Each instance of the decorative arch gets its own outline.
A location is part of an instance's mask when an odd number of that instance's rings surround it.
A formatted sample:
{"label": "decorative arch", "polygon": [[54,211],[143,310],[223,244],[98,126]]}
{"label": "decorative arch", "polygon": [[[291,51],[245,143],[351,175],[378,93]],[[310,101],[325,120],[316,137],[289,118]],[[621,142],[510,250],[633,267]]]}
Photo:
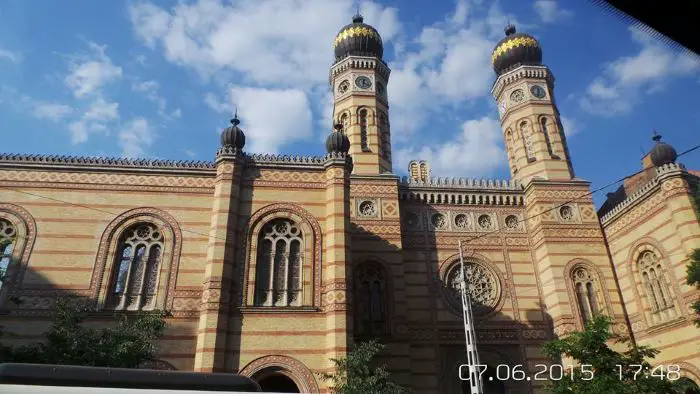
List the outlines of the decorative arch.
{"label": "decorative arch", "polygon": [[[583,296],[587,302],[596,302],[596,311],[590,311],[594,315],[603,315],[612,313],[612,309],[610,300],[605,283],[604,276],[599,267],[587,260],[581,259],[575,259],[568,262],[564,268],[565,281],[568,295],[573,311],[576,316],[576,324],[578,329],[582,330],[585,324],[584,311],[581,309],[583,300],[579,299]],[[576,281],[574,277],[578,269],[582,269],[589,273],[592,280],[592,295],[586,293],[582,294],[576,290]],[[588,291],[584,285],[583,290]]]}
{"label": "decorative arch", "polygon": [[[475,308],[474,313],[484,318],[488,317],[500,311],[506,299],[510,297],[510,288],[503,275],[495,264],[485,256],[474,252],[466,252],[463,257],[465,264],[470,263],[483,267],[485,272],[493,276],[493,284],[497,287],[492,290],[496,292],[495,299],[488,309],[480,311]],[[447,285],[450,274],[453,269],[458,269],[459,265],[459,253],[455,253],[442,261],[439,266],[436,279],[442,284],[441,290],[443,301],[448,307],[450,311],[461,316],[462,312],[461,305],[456,305],[455,302],[450,301],[450,290]]]}
{"label": "decorative arch", "polygon": [[555,148],[553,142],[557,139],[553,138],[556,134],[556,130],[553,126],[553,124],[550,119],[546,116],[541,116],[537,119],[539,124],[547,146],[548,152],[551,157],[555,157],[556,155]]}
{"label": "decorative arch", "polygon": [[22,282],[37,235],[37,228],[35,220],[28,210],[18,205],[7,203],[0,203],[0,219],[4,220],[11,225],[14,230],[12,250],[8,252],[10,261],[7,267],[6,278],[0,289],[0,307],[3,307],[3,301],[7,295],[15,291]]}
{"label": "decorative arch", "polygon": [[126,230],[139,223],[148,223],[161,229],[163,236],[163,245],[159,270],[154,308],[159,309],[172,309],[173,295],[178,272],[182,243],[182,234],[177,220],[167,212],[157,208],[144,207],[130,210],[123,213],[117,217],[108,224],[101,237],[90,287],[91,297],[96,300],[99,310],[105,307],[108,296],[110,285],[113,281],[119,241]]}
{"label": "decorative arch", "polygon": [[343,125],[343,127],[342,131],[347,134],[348,131],[351,125],[351,117],[352,119],[351,112],[348,110],[344,110],[338,115],[338,119],[337,122]]}
{"label": "decorative arch", "polygon": [[357,111],[357,116],[358,122],[360,129],[360,138],[361,148],[364,152],[369,150],[369,140],[368,131],[370,123],[371,113],[370,109],[366,107],[359,107]]}
{"label": "decorative arch", "polygon": [[[674,361],[673,364],[677,364],[681,369],[682,373],[681,373],[683,377],[686,377],[693,381],[696,385],[700,386],[700,369],[694,365],[685,361]],[[665,364],[670,364],[669,362]]]}
{"label": "decorative arch", "polygon": [[298,223],[303,234],[308,234],[304,239],[302,262],[303,260],[302,278],[311,278],[308,282],[303,279],[302,292],[302,306],[321,306],[320,292],[321,288],[321,265],[322,235],[320,226],[314,216],[303,208],[295,204],[285,203],[274,203],[261,208],[251,216],[241,234],[245,238],[241,239],[241,252],[245,253],[240,260],[248,262],[241,271],[244,291],[242,293],[242,304],[246,306],[254,306],[254,300],[256,262],[258,247],[258,240],[263,227],[268,223],[276,219],[288,219]]}
{"label": "decorative arch", "polygon": [[512,173],[514,174],[518,172],[515,154],[515,141],[511,127],[506,130],[506,148],[511,169]]}
{"label": "decorative arch", "polygon": [[261,357],[252,361],[240,370],[239,374],[249,377],[255,380],[260,379],[270,374],[280,374],[289,377],[303,393],[320,393],[319,387],[313,373],[301,362],[291,357],[282,355],[270,355]]}
{"label": "decorative arch", "polygon": [[526,119],[521,119],[523,120],[518,120],[517,124],[518,130],[523,142],[523,147],[528,161],[535,161],[534,153],[533,148],[534,150],[533,142],[534,144],[532,133],[532,126],[530,121]]}
{"label": "decorative arch", "polygon": [[[681,316],[681,311],[685,310],[684,300],[679,295],[681,291],[679,283],[676,279],[672,269],[667,269],[672,265],[667,257],[668,253],[659,242],[650,237],[644,237],[631,245],[628,260],[628,272],[634,284],[633,288],[638,310],[646,319],[647,327],[652,327]],[[657,267],[653,273],[656,277],[649,280],[648,273],[641,268],[639,260],[651,253],[657,260]],[[654,303],[654,297],[660,293],[666,298],[663,305]]]}
{"label": "decorative arch", "polygon": [[[353,303],[355,322],[355,336],[367,336],[378,337],[390,335],[391,331],[391,318],[393,314],[393,285],[390,267],[381,259],[374,256],[363,256],[357,263],[353,263],[352,277]],[[373,320],[371,315],[374,307],[379,308],[380,317],[374,321],[364,321],[363,311],[370,309],[370,320]],[[364,331],[356,329],[368,324],[381,325],[381,327],[373,327]],[[378,282],[379,288],[379,294],[376,293],[372,282]],[[367,286],[363,286],[363,282],[367,282]]]}

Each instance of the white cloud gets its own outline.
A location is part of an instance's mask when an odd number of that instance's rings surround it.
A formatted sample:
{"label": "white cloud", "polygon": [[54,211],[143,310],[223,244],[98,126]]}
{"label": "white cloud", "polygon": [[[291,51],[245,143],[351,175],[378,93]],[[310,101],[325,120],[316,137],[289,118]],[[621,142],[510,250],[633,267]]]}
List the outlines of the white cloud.
{"label": "white cloud", "polygon": [[502,131],[498,121],[487,116],[479,119],[465,121],[461,126],[461,133],[457,134],[455,138],[438,145],[425,146],[417,148],[400,149],[395,155],[396,171],[405,172],[410,160],[427,160],[435,176],[454,176],[469,177],[484,176],[493,172],[498,168],[506,165],[507,159],[504,151],[501,146],[502,136]]}
{"label": "white cloud", "polygon": [[117,119],[119,116],[119,110],[118,112],[119,104],[116,102],[109,102],[100,97],[91,103],[87,111],[83,115],[82,119],[86,121],[94,121],[98,123],[102,123],[106,121]]}
{"label": "white cloud", "polygon": [[65,79],[65,83],[71,90],[76,98],[83,98],[93,94],[99,94],[101,88],[105,85],[121,77],[122,73],[121,67],[114,65],[109,57],[106,56],[105,51],[106,47],[90,42],[88,44],[92,52],[87,55],[75,55],[70,65],[70,72]]}
{"label": "white cloud", "polygon": [[303,90],[291,89],[272,89],[231,86],[230,91],[230,97],[231,107],[236,106],[242,122],[241,126],[246,132],[246,151],[264,153],[277,153],[284,144],[289,142],[308,139],[312,134],[312,121],[310,105],[306,95]]}
{"label": "white cloud", "polygon": [[19,53],[7,50],[0,48],[0,60],[5,59],[13,63],[17,64],[21,62],[22,60],[22,55]]}
{"label": "white cloud", "polygon": [[149,123],[145,118],[137,117],[125,124],[120,130],[118,134],[119,144],[122,149],[122,155],[125,157],[141,157],[145,155],[146,151],[155,141],[155,135],[154,131]]}
{"label": "white cloud", "polygon": [[537,0],[533,5],[534,8],[541,20],[545,23],[553,23],[572,16],[573,12],[569,10],[561,9],[558,5],[557,0]]}
{"label": "white cloud", "polygon": [[[331,43],[340,26],[347,24],[354,10],[352,0],[329,1],[325,0],[254,0],[237,2],[232,5],[224,4],[219,0],[200,0],[192,4],[179,4],[168,11],[149,2],[139,2],[130,6],[129,13],[136,36],[149,46],[162,49],[166,58],[172,62],[193,69],[206,76],[225,70],[239,72],[251,81],[260,84],[279,84],[289,87],[301,87],[305,85],[325,83],[332,52]],[[400,30],[397,9],[385,8],[373,2],[361,2],[361,9],[366,21],[374,25],[381,33],[385,43],[390,41]]]}
{"label": "white cloud", "polygon": [[162,97],[158,93],[160,86],[158,82],[153,80],[147,81],[133,81],[131,87],[132,91],[142,93],[147,100],[154,102],[157,106],[160,112],[164,112],[166,107],[166,100]]}
{"label": "white cloud", "polygon": [[571,118],[565,116],[561,116],[561,121],[564,132],[567,137],[570,137],[580,132],[582,128],[578,121]]}
{"label": "white cloud", "polygon": [[645,94],[651,94],[661,91],[670,78],[689,76],[700,71],[700,60],[685,52],[675,52],[668,48],[648,34],[637,27],[631,27],[630,32],[633,40],[642,46],[640,50],[636,55],[621,57],[605,65],[603,75],[594,79],[587,88],[586,93],[580,100],[580,104],[583,109],[591,113],[603,116],[615,116],[629,113],[636,104],[643,99]]}
{"label": "white cloud", "polygon": [[38,102],[33,107],[33,115],[38,118],[43,119],[48,119],[54,121],[58,121],[63,119],[70,115],[74,112],[74,108],[68,105],[55,103],[48,103]]}

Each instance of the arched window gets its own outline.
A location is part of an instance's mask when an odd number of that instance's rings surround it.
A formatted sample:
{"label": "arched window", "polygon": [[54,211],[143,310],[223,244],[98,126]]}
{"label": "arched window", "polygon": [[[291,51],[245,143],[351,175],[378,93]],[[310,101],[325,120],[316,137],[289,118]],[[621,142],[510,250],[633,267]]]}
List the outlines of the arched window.
{"label": "arched window", "polygon": [[542,132],[544,136],[548,151],[550,155],[550,156],[554,156],[554,149],[551,141],[550,134],[551,130],[549,130],[547,118],[543,116],[540,120],[541,124]]}
{"label": "arched window", "polygon": [[118,243],[108,305],[116,310],[150,310],[154,308],[164,241],[163,233],[158,227],[151,223],[142,222],[131,226],[124,231]]}
{"label": "arched window", "polygon": [[525,151],[528,161],[534,161],[535,159],[533,153],[533,144],[530,125],[527,121],[523,121],[519,125]]}
{"label": "arched window", "polygon": [[515,154],[514,152],[515,146],[511,129],[508,129],[506,133],[506,147],[510,165],[512,173],[515,174],[517,173],[517,166],[515,158]]}
{"label": "arched window", "polygon": [[368,145],[368,136],[367,132],[368,124],[368,111],[365,109],[361,109],[359,112],[359,118],[361,143],[361,147],[363,151],[369,150]]}
{"label": "arched window", "polygon": [[383,269],[375,264],[366,263],[358,266],[356,270],[355,280],[356,304],[355,302],[356,314],[355,334],[360,337],[367,336],[372,336],[385,335],[387,331],[387,304],[386,277]]}
{"label": "arched window", "polygon": [[639,273],[641,277],[641,281],[646,297],[647,301],[650,306],[652,313],[654,313],[674,308],[670,291],[666,280],[665,275],[658,257],[654,252],[647,250],[639,254],[638,263]]}
{"label": "arched window", "polygon": [[0,291],[2,289],[8,269],[12,259],[17,237],[17,231],[11,222],[3,218],[4,219],[0,219]]}
{"label": "arched window", "polygon": [[576,296],[578,308],[580,312],[581,318],[584,324],[589,323],[592,319],[600,314],[600,304],[599,300],[600,288],[597,280],[590,270],[584,267],[578,267],[572,270],[572,280]]}
{"label": "arched window", "polygon": [[339,122],[343,125],[342,132],[347,134],[350,126],[349,121],[349,117],[347,113],[343,113],[341,116]]}
{"label": "arched window", "polygon": [[287,219],[275,219],[264,226],[259,236],[258,251],[256,262],[255,291],[255,298],[254,302],[256,306],[300,306],[302,299],[302,273],[303,235],[299,225]]}
{"label": "arched window", "polygon": [[391,161],[390,131],[388,119],[384,113],[379,113],[379,129],[380,147],[381,151],[380,154],[386,161]]}

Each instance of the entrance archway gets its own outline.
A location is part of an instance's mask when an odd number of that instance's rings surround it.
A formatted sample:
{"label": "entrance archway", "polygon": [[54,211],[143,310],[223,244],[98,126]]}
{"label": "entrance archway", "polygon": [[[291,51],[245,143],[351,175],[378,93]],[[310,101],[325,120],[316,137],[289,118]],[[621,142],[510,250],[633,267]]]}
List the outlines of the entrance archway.
{"label": "entrance archway", "polygon": [[300,390],[294,381],[286,375],[278,373],[274,373],[268,374],[256,379],[262,390],[262,392],[287,393],[300,393]]}

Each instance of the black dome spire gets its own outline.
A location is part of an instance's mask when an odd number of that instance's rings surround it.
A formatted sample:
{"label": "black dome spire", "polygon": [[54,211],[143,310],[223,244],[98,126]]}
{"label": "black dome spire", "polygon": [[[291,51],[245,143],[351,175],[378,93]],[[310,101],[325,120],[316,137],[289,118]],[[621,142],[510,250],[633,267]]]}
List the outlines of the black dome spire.
{"label": "black dome spire", "polygon": [[237,126],[241,123],[237,116],[237,109],[232,120],[231,118],[231,126],[224,129],[221,133],[221,137],[220,139],[222,147],[231,146],[229,147],[234,147],[240,150],[244,147],[245,143],[245,133]]}
{"label": "black dome spire", "polygon": [[335,60],[337,61],[351,55],[366,56],[375,56],[381,59],[383,55],[383,45],[381,37],[375,28],[363,22],[363,17],[358,12],[352,19],[352,23],[347,25],[341,29],[335,38],[334,45]]}
{"label": "black dome spire", "polygon": [[343,126],[339,123],[334,126],[335,130],[327,137],[326,144],[326,148],[328,153],[348,153],[350,146],[350,142],[348,138],[342,130]]}
{"label": "black dome spire", "polygon": [[662,136],[655,131],[654,132],[652,139],[656,142],[652,148],[649,153],[651,158],[652,163],[657,167],[665,164],[674,163],[677,158],[677,153],[675,149],[670,145],[666,143],[661,141]]}
{"label": "black dome spire", "polygon": [[516,67],[524,64],[531,65],[542,65],[542,51],[539,42],[533,37],[527,34],[517,33],[514,25],[510,24],[505,27],[506,37],[497,44],[492,53],[492,62],[495,73],[499,75]]}

